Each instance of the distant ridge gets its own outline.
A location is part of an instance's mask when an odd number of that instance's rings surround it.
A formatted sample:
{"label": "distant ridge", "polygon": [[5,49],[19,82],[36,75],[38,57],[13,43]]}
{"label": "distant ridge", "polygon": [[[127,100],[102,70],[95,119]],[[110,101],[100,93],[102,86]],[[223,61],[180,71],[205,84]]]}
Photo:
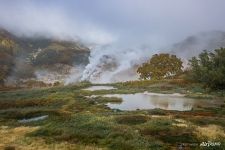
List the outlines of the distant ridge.
{"label": "distant ridge", "polygon": [[182,41],[173,45],[170,52],[171,53],[178,55],[179,57],[186,58],[190,58],[197,55],[204,50],[212,51],[213,50],[221,47],[225,47],[225,32],[223,31],[211,31],[207,32],[204,32],[191,36],[188,37]]}

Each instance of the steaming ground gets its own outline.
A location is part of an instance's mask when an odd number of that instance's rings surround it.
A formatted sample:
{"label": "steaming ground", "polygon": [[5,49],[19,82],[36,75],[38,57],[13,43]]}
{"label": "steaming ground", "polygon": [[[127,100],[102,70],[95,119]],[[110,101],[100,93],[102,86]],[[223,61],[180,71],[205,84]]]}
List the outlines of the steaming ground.
{"label": "steaming ground", "polygon": [[[141,41],[129,40],[129,45],[127,45],[128,40],[124,42],[122,40],[108,44],[97,44],[87,47],[82,43],[74,41],[63,41],[41,37],[37,38],[30,38],[18,37],[4,30],[1,30],[1,39],[0,45],[5,49],[0,53],[3,69],[0,70],[4,70],[4,66],[9,69],[4,72],[7,73],[6,80],[6,85],[15,85],[19,83],[18,80],[22,80],[24,82],[31,80],[36,80],[44,83],[51,84],[58,82],[66,84],[70,84],[82,81],[89,81],[93,83],[104,83],[119,82],[133,80],[137,80],[138,76],[136,72],[137,68],[144,62],[148,60],[154,53],[169,53],[174,54],[181,58],[184,62],[184,67],[190,58],[199,54],[201,51],[206,49],[210,51],[221,47],[225,47],[225,31],[214,31],[202,32],[198,34],[190,36],[174,44],[170,44],[160,43],[159,41],[155,40],[157,44],[153,44],[155,46],[150,46],[151,44],[143,44]],[[19,46],[18,54],[11,52],[11,48],[17,51]]]}
{"label": "steaming ground", "polygon": [[[102,46],[104,47],[99,46],[91,50],[91,53],[89,59],[89,64],[85,68],[81,76],[81,81],[86,80],[90,81],[94,83],[105,83],[126,81],[133,80],[137,80],[138,76],[136,72],[138,66],[150,58],[152,54],[157,51],[156,49],[144,48],[136,48],[132,49],[126,48],[127,49],[122,49],[118,47],[108,46]],[[170,47],[170,49],[166,48],[158,52],[165,52],[173,54],[178,55],[178,57],[182,58],[184,67],[187,67],[188,59],[199,54],[203,50],[207,50],[211,51],[217,48],[225,47],[225,32],[221,31],[211,31],[207,32],[202,32],[198,34],[188,37],[182,41],[167,47]],[[74,82],[80,80],[76,76],[75,80],[69,80],[70,82]]]}
{"label": "steaming ground", "polygon": [[[206,49],[210,51],[221,47],[225,47],[225,32],[221,31],[216,31],[202,32],[193,36],[189,36],[183,40],[174,44],[168,45],[162,43],[163,46],[155,45],[151,47],[146,45],[143,46],[142,42],[138,42],[130,41],[128,46],[122,41],[105,45],[94,45],[87,47],[78,42],[66,41],[59,41],[54,39],[38,38],[40,39],[32,38],[25,39],[20,37],[16,37],[10,33],[3,30],[1,32],[1,40],[0,44],[3,48],[6,47],[4,51],[0,53],[1,61],[3,68],[2,70],[4,71],[4,66],[9,69],[2,73],[6,73],[5,85],[19,85],[24,82],[29,83],[30,80],[39,81],[44,83],[53,85],[58,82],[66,85],[82,81],[89,81],[93,83],[104,83],[119,82],[133,80],[137,80],[138,78],[137,69],[142,63],[147,61],[154,53],[167,53],[174,54],[183,59],[185,68],[187,65],[188,59],[199,54],[201,51]],[[19,52],[14,55],[11,51],[10,47],[16,50],[19,46]],[[10,41],[8,43],[4,41]]]}
{"label": "steaming ground", "polygon": [[[180,43],[178,42],[186,37],[204,31],[220,30],[225,31],[224,9],[225,1],[221,0],[182,0],[173,0],[169,1],[161,0],[142,0],[138,1],[126,0],[98,0],[88,1],[84,0],[76,1],[55,1],[47,0],[33,1],[27,0],[21,1],[17,0],[11,1],[5,0],[1,0],[0,11],[0,27],[7,30],[15,35],[20,36],[32,37],[36,36],[41,37],[48,37],[49,39],[72,40],[83,44],[87,47],[91,46],[90,57],[88,52],[81,54],[79,44],[75,44],[49,41],[46,46],[42,40],[27,43],[22,42],[27,47],[20,49],[26,52],[24,54],[33,52],[38,55],[35,59],[46,68],[52,68],[53,61],[52,56],[60,63],[70,65],[73,69],[61,80],[66,84],[74,83],[78,81],[87,80],[100,83],[133,80],[138,78],[136,72],[137,65],[139,65],[151,57],[153,53],[168,52],[178,55],[186,61],[191,56],[197,55],[201,51],[208,48],[211,49],[224,46],[224,33],[208,33],[198,36],[191,37]],[[62,75],[55,75],[55,72],[50,69],[42,70],[38,67],[35,68],[34,73],[27,63],[19,63],[29,69],[25,69],[20,65],[8,63],[12,60],[5,57],[11,56],[10,52],[1,52],[2,57],[7,64],[6,68],[4,63],[0,64],[1,70],[5,70],[3,74],[4,78],[0,78],[0,84],[4,84],[5,77],[10,75],[19,74],[27,80],[27,77],[34,78],[34,74],[36,79],[46,81],[46,76],[54,80]],[[73,62],[85,62],[79,58],[89,58],[88,66],[83,67],[76,64],[73,67]],[[11,44],[16,50],[19,41],[15,45]],[[44,52],[37,52],[40,47]],[[177,42],[178,44],[171,46],[172,44]],[[26,73],[30,72],[29,77]],[[78,50],[75,53],[74,48]]]}
{"label": "steaming ground", "polygon": [[90,81],[94,83],[100,83],[117,82],[122,81],[133,80],[137,79],[136,69],[137,65],[138,65],[144,62],[147,58],[151,56],[152,52],[150,50],[144,49],[119,49],[121,48],[110,46],[106,46],[108,47],[96,47],[95,49],[91,50],[91,53],[89,59],[89,63],[85,68],[82,75],[81,80],[86,80]]}

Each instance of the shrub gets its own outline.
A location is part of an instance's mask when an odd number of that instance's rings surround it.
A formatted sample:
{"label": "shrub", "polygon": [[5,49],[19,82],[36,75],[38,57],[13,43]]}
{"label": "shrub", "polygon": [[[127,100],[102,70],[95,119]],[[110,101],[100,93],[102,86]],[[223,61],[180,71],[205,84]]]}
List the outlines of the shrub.
{"label": "shrub", "polygon": [[193,57],[189,62],[191,69],[189,74],[189,78],[194,81],[199,82],[205,84],[206,87],[209,87],[215,89],[225,89],[225,48],[215,49],[214,53],[207,52],[206,50],[201,53],[198,57]]}
{"label": "shrub", "polygon": [[156,54],[152,56],[152,58],[146,63],[142,64],[142,66],[138,68],[137,73],[139,73],[141,79],[160,79],[172,77],[182,72],[182,61],[174,55],[164,54]]}

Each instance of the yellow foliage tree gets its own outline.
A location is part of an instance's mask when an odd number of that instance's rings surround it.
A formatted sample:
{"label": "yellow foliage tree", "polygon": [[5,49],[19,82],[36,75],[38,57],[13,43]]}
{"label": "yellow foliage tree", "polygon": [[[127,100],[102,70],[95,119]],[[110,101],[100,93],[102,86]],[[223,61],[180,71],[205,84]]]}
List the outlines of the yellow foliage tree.
{"label": "yellow foliage tree", "polygon": [[182,72],[182,63],[181,59],[177,58],[176,55],[165,54],[163,53],[161,54],[157,54],[153,55],[151,59],[147,62],[142,64],[143,65],[138,68],[137,72],[140,76],[141,79],[154,79],[158,80],[169,77],[172,77]]}

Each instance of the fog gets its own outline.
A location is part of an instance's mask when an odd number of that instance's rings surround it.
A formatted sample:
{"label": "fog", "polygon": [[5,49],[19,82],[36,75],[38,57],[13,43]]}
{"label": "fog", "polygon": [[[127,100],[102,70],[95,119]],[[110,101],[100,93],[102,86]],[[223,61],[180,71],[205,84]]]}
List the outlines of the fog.
{"label": "fog", "polygon": [[[108,82],[133,79],[137,78],[135,73],[135,66],[141,63],[147,59],[153,54],[164,50],[168,50],[173,44],[183,40],[188,36],[195,35],[201,32],[205,32],[217,30],[225,31],[225,22],[224,18],[225,10],[225,0],[172,0],[168,1],[162,0],[95,0],[40,0],[36,1],[32,0],[16,0],[12,1],[4,0],[0,0],[0,26],[20,36],[35,36],[39,35],[43,36],[69,40],[79,41],[90,47],[91,51],[91,55],[89,59],[90,63],[86,66],[83,72],[79,77],[83,80],[89,80],[93,82]],[[72,73],[67,81],[74,82],[78,75]],[[200,49],[203,47],[197,47]]]}

